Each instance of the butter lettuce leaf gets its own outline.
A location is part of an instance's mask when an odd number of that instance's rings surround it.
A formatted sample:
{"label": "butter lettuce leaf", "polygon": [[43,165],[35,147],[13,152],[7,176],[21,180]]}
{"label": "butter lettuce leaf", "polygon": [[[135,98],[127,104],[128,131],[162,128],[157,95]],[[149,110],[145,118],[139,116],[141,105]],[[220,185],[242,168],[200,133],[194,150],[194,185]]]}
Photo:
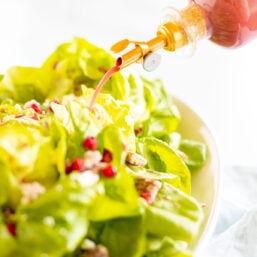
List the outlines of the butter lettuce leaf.
{"label": "butter lettuce leaf", "polygon": [[[92,238],[98,243],[105,245],[109,250],[110,256],[117,257],[121,256],[128,257],[140,257],[144,255],[146,239],[145,234],[145,229],[144,218],[141,214],[140,216],[134,216],[136,217],[113,219],[103,223],[98,223],[92,224],[92,229],[98,229],[97,233],[94,232],[94,236]],[[117,243],[121,241],[123,243]]]}
{"label": "butter lettuce leaf", "polygon": [[174,240],[171,238],[166,236],[166,237],[161,238],[150,236],[149,235],[147,242],[147,252],[145,256],[148,257],[171,257],[169,256],[178,257],[192,257],[191,253],[187,250],[187,244],[183,241]]}
{"label": "butter lettuce leaf", "polygon": [[83,187],[74,179],[68,177],[62,179],[38,199],[29,205],[20,206],[17,210],[15,215],[15,219],[17,226],[17,235],[16,242],[17,246],[12,256],[19,256],[23,257],[28,256],[34,257],[46,254],[51,257],[60,256],[67,252],[73,252],[86,234],[88,229],[87,207],[92,204],[95,195],[95,191],[93,187]]}
{"label": "butter lettuce leaf", "polygon": [[34,181],[36,180],[44,184],[51,184],[57,179],[59,172],[63,172],[64,166],[61,162],[64,163],[65,149],[65,145],[64,141],[61,146],[57,143],[59,142],[58,137],[55,139],[51,136],[50,129],[51,125],[47,128],[38,124],[38,126],[30,125],[15,120],[11,120],[0,127],[0,151],[1,153],[0,160],[3,166],[8,167],[10,171],[17,179],[21,180]]}
{"label": "butter lettuce leaf", "polygon": [[176,106],[172,103],[172,99],[167,94],[161,81],[157,79],[158,80],[151,81],[141,78],[143,82],[144,90],[144,97],[147,107],[149,111],[149,115],[146,119],[141,122],[141,125],[143,129],[139,136],[141,137],[152,136],[158,138],[162,138],[177,130],[180,119],[180,114]]}
{"label": "butter lettuce leaf", "polygon": [[89,211],[90,219],[93,221],[100,221],[112,219],[122,217],[128,217],[135,216],[139,214],[143,211],[143,207],[141,206],[139,197],[135,187],[133,178],[132,178],[124,167],[121,166],[117,168],[117,173],[114,178],[110,179],[106,178],[100,181],[98,187],[98,193],[94,201],[94,205],[90,206]]}
{"label": "butter lettuce leaf", "polygon": [[178,240],[189,242],[197,235],[199,228],[203,218],[203,211],[200,205],[193,197],[189,196],[176,188],[167,183],[164,182],[158,194],[155,202],[151,206],[147,206],[146,211],[146,225],[148,233],[159,237],[163,237],[167,236],[173,239]]}
{"label": "butter lettuce leaf", "polygon": [[191,170],[197,170],[203,166],[205,164],[207,156],[207,150],[206,145],[200,142],[192,140],[184,139],[180,142],[178,149],[181,151],[186,154],[185,162],[190,169]]}
{"label": "butter lettuce leaf", "polygon": [[181,183],[180,189],[189,194],[191,189],[191,175],[189,170],[179,155],[166,143],[158,139],[151,137],[147,137],[145,138],[139,138],[137,142],[137,151],[145,157],[148,161],[148,167],[151,169],[174,174],[179,176]]}
{"label": "butter lettuce leaf", "polygon": [[[48,83],[54,86],[49,93],[49,97],[53,98],[56,97],[62,97],[66,94],[73,93],[76,95],[80,95],[82,91],[82,84],[90,88],[95,88],[106,71],[114,65],[114,58],[103,49],[96,46],[84,39],[76,37],[70,42],[64,43],[57,48],[48,58],[43,64],[41,68],[42,72],[47,75],[49,81]],[[118,73],[113,75],[111,79],[106,84],[102,91],[112,95],[118,99],[123,99],[126,89],[124,79],[121,74]]]}
{"label": "butter lettuce leaf", "polygon": [[0,186],[0,207],[3,206],[7,206],[10,208],[14,209],[19,203],[21,196],[21,194],[18,181],[14,175],[6,165],[0,164],[1,175]]}
{"label": "butter lettuce leaf", "polygon": [[1,249],[0,253],[0,257],[2,257],[13,256],[11,255],[14,250],[16,246],[16,244],[15,240],[9,232],[8,233],[7,227],[4,221],[4,217],[1,212],[0,215],[0,249]]}
{"label": "butter lettuce leaf", "polygon": [[25,67],[17,66],[18,67],[13,67],[9,69],[5,75],[0,83],[0,96],[1,94],[0,100],[3,100],[7,98],[10,98],[18,102],[25,102],[29,100],[34,99],[40,102],[44,101],[50,86],[46,83],[46,79],[40,68],[29,67]]}

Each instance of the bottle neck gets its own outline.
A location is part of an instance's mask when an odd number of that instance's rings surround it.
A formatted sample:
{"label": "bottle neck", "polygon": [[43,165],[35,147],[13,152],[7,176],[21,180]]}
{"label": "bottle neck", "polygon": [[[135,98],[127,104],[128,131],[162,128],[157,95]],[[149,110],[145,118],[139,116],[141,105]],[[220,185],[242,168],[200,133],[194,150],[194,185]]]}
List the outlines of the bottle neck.
{"label": "bottle neck", "polygon": [[173,8],[174,15],[168,16],[168,18],[159,28],[157,32],[157,36],[162,36],[166,39],[166,43],[163,49],[170,51],[174,51],[185,46],[193,44],[194,45],[199,40],[210,37],[211,32],[208,20],[203,9],[198,5],[192,2],[189,6],[181,11],[175,11]]}

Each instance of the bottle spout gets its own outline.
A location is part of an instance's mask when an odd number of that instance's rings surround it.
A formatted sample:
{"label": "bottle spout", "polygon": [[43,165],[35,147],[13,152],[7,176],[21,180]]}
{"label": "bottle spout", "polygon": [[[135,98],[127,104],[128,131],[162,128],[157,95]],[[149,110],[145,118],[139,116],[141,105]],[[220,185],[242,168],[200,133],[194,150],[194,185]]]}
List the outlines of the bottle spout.
{"label": "bottle spout", "polygon": [[[174,51],[178,48],[180,48],[187,44],[188,42],[187,36],[183,28],[178,24],[168,22],[161,25],[157,31],[156,36],[147,42],[143,42],[131,41],[127,39],[124,39],[114,44],[110,49],[115,53],[119,53],[124,52],[117,59],[116,65],[119,65],[120,69],[124,68],[134,63],[138,62],[142,62],[143,66],[146,70],[151,71],[155,69],[158,65],[160,61],[160,55],[154,54],[157,50],[162,49],[169,51]],[[130,45],[133,47],[127,50]]]}
{"label": "bottle spout", "polygon": [[[118,42],[111,47],[111,50],[115,53],[125,52],[119,56],[116,61],[116,64],[120,66],[120,70],[134,63],[147,61],[147,57],[148,57],[158,50],[165,47],[166,43],[166,38],[160,35],[157,35],[157,36],[150,40],[146,42],[129,41],[128,39],[125,39]],[[152,70],[152,67],[156,66],[157,61],[156,60],[156,55],[155,58],[151,58],[153,64],[151,68],[148,64],[149,70]],[[128,46],[132,44],[132,48],[130,48],[130,50],[125,51],[128,47]]]}

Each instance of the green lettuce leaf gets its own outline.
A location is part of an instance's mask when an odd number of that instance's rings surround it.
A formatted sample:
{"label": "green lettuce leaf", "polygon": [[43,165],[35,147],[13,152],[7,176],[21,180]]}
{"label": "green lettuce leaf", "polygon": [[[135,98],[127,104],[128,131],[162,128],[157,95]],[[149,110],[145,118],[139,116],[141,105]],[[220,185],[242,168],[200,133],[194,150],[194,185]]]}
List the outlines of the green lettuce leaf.
{"label": "green lettuce leaf", "polygon": [[68,142],[68,157],[72,159],[72,158],[83,155],[84,149],[81,143],[86,136],[97,136],[103,128],[112,124],[117,128],[121,128],[119,132],[123,140],[123,144],[131,151],[135,150],[134,122],[131,118],[131,114],[129,105],[117,101],[110,95],[101,93],[98,97],[93,111],[89,111],[88,107],[94,91],[83,87],[82,96],[76,97],[69,95],[65,96],[62,101],[62,104],[55,104],[53,105],[54,116],[62,125],[66,130],[69,135]]}
{"label": "green lettuce leaf", "polygon": [[143,167],[130,166],[128,170],[130,174],[136,178],[143,178],[147,180],[149,179],[151,180],[155,180],[164,181],[178,188],[182,187],[181,186],[181,182],[180,178],[176,175],[171,173],[164,172],[160,172],[155,170],[148,169]]}
{"label": "green lettuce leaf", "polygon": [[[105,50],[94,45],[84,39],[75,37],[72,42],[65,43],[61,45],[50,55],[41,68],[43,73],[49,78],[49,84],[54,85],[49,93],[50,98],[59,98],[69,93],[74,93],[77,95],[81,95],[81,85],[85,85],[90,88],[95,88],[104,74],[114,63],[113,57],[105,51]],[[112,77],[106,84],[102,92],[111,93],[115,98],[120,99],[124,97],[126,89],[124,79],[121,74],[117,73],[112,76]]]}
{"label": "green lettuce leaf", "polygon": [[103,178],[99,183],[98,188],[98,192],[99,192],[94,201],[94,205],[89,208],[89,216],[91,220],[96,221],[100,221],[122,217],[129,217],[138,215],[142,212],[142,208],[139,197],[134,185],[134,181],[124,166],[118,166],[117,169],[117,174],[112,178]]}
{"label": "green lettuce leaf", "polygon": [[179,145],[179,150],[185,153],[186,156],[185,161],[185,162],[190,169],[191,170],[197,170],[203,166],[205,164],[206,160],[207,152],[206,145],[200,142],[192,140],[190,140],[182,139]]}
{"label": "green lettuce leaf", "polygon": [[66,177],[65,179],[61,179],[58,183],[35,201],[30,204],[21,206],[16,210],[15,219],[17,225],[16,250],[12,256],[16,256],[25,257],[29,256],[33,257],[37,257],[43,254],[47,254],[50,257],[62,256],[65,252],[73,252],[86,234],[88,229],[88,225],[87,210],[89,205],[92,205],[92,202],[95,196],[95,191],[94,187],[82,187],[74,178]]}
{"label": "green lettuce leaf", "polygon": [[176,188],[164,182],[158,194],[157,198],[153,205],[147,206],[146,211],[146,225],[148,233],[155,236],[162,237],[167,236],[173,239],[178,240],[189,242],[197,235],[199,227],[202,221],[203,217],[203,212],[201,207],[197,201],[193,197],[189,196]]}
{"label": "green lettuce leaf", "polygon": [[[2,165],[9,168],[9,169],[18,180],[23,180],[32,181],[36,180],[46,185],[54,182],[57,178],[59,173],[64,171],[64,161],[66,149],[65,146],[65,139],[60,139],[66,135],[62,132],[60,126],[57,130],[56,124],[51,126],[51,120],[48,124],[48,127],[41,126],[40,124],[36,125],[23,123],[18,120],[12,120],[0,126],[0,161]],[[51,132],[51,128],[54,128],[55,132]],[[52,133],[55,135],[54,138],[51,134]],[[59,134],[55,134],[58,130]]]}
{"label": "green lettuce leaf", "polygon": [[171,173],[176,175],[180,178],[181,182],[180,189],[189,194],[191,189],[191,178],[189,170],[181,158],[169,145],[155,138],[146,137],[148,138],[144,138],[138,139],[137,145],[137,149],[139,153],[143,155],[148,161],[148,166],[150,169],[157,170],[161,172],[166,172]]}
{"label": "green lettuce leaf", "polygon": [[177,111],[175,106],[173,106],[174,108],[157,109],[156,111],[151,112],[151,116],[146,121],[142,123],[143,130],[141,134],[140,135],[141,137],[148,136],[153,136],[157,138],[162,138],[167,135],[168,135],[173,132],[177,129],[179,123],[179,119]]}
{"label": "green lettuce leaf", "polygon": [[173,257],[192,257],[191,253],[187,250],[187,244],[183,241],[178,241],[174,240],[171,238],[166,236],[162,238],[152,237],[154,236],[148,236],[147,244],[146,257],[168,257],[172,256]]}
{"label": "green lettuce leaf", "polygon": [[172,100],[170,98],[167,94],[161,81],[159,80],[149,81],[143,78],[142,77],[144,88],[144,96],[146,104],[146,108],[149,112],[149,116],[140,123],[143,129],[142,133],[140,133],[140,137],[153,136],[158,137],[156,138],[161,138],[168,135],[176,130],[180,121],[180,115],[178,110],[175,105],[172,104]]}
{"label": "green lettuce leaf", "polygon": [[0,83],[0,96],[1,94],[0,100],[7,99],[5,98],[10,98],[18,102],[25,102],[29,100],[34,99],[40,102],[44,101],[48,91],[49,87],[50,86],[46,83],[46,79],[43,74],[41,69],[32,67],[11,67],[7,72]]}
{"label": "green lettuce leaf", "polygon": [[119,127],[117,127],[113,125],[109,125],[105,127],[104,127],[98,135],[97,137],[98,145],[100,151],[103,152],[104,149],[108,150],[112,155],[112,160],[111,162],[113,165],[118,167],[125,164],[125,156],[124,145],[123,141]]}
{"label": "green lettuce leaf", "polygon": [[94,238],[95,241],[104,245],[108,248],[110,256],[114,257],[118,257],[122,256],[127,257],[139,257],[143,256],[145,249],[145,231],[144,216],[134,216],[136,217],[114,219],[105,222],[101,224],[96,224],[93,226],[98,228],[98,237]]}
{"label": "green lettuce leaf", "polygon": [[8,232],[7,227],[4,221],[4,218],[1,212],[0,213],[0,249],[1,249],[0,253],[0,257],[5,257],[14,256],[12,255],[11,255],[16,246],[16,244],[15,240],[12,235]]}
{"label": "green lettuce leaf", "polygon": [[[96,46],[81,38],[75,38],[70,42],[61,44],[46,60],[41,67],[19,67],[19,66],[10,68],[0,81],[0,100],[10,98],[18,102],[25,102],[32,99],[42,102],[48,98],[51,99],[61,99],[64,95],[72,93],[76,95],[80,95],[82,91],[80,86],[85,85],[90,88],[95,88],[104,74],[114,63],[114,58],[103,49]],[[103,91],[112,95],[117,99],[123,99],[126,97],[127,86],[122,75],[116,72],[106,84]]]}
{"label": "green lettuce leaf", "polygon": [[0,182],[0,207],[5,206],[13,209],[17,206],[19,202],[21,197],[21,193],[19,188],[19,184],[17,180],[14,175],[10,172],[9,168],[6,165],[0,164],[1,177]]}

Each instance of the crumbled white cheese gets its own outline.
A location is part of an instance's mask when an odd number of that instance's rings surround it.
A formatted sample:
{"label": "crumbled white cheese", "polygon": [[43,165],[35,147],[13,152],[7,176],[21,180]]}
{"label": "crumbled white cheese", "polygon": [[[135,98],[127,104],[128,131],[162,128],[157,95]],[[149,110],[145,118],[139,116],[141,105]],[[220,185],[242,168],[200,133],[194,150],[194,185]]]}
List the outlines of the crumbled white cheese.
{"label": "crumbled white cheese", "polygon": [[53,227],[55,224],[55,219],[51,216],[46,216],[43,218],[43,222],[44,224],[50,226],[48,227]]}
{"label": "crumbled white cheese", "polygon": [[89,170],[79,173],[74,174],[74,177],[72,173],[72,175],[73,179],[80,183],[83,186],[90,186],[96,183],[99,179],[99,175],[95,173],[90,170]]}
{"label": "crumbled white cheese", "polygon": [[20,188],[22,193],[22,197],[21,201],[24,205],[25,204],[29,203],[35,200],[41,195],[45,193],[45,189],[42,185],[37,182],[34,182],[30,183],[22,183],[20,184]]}

